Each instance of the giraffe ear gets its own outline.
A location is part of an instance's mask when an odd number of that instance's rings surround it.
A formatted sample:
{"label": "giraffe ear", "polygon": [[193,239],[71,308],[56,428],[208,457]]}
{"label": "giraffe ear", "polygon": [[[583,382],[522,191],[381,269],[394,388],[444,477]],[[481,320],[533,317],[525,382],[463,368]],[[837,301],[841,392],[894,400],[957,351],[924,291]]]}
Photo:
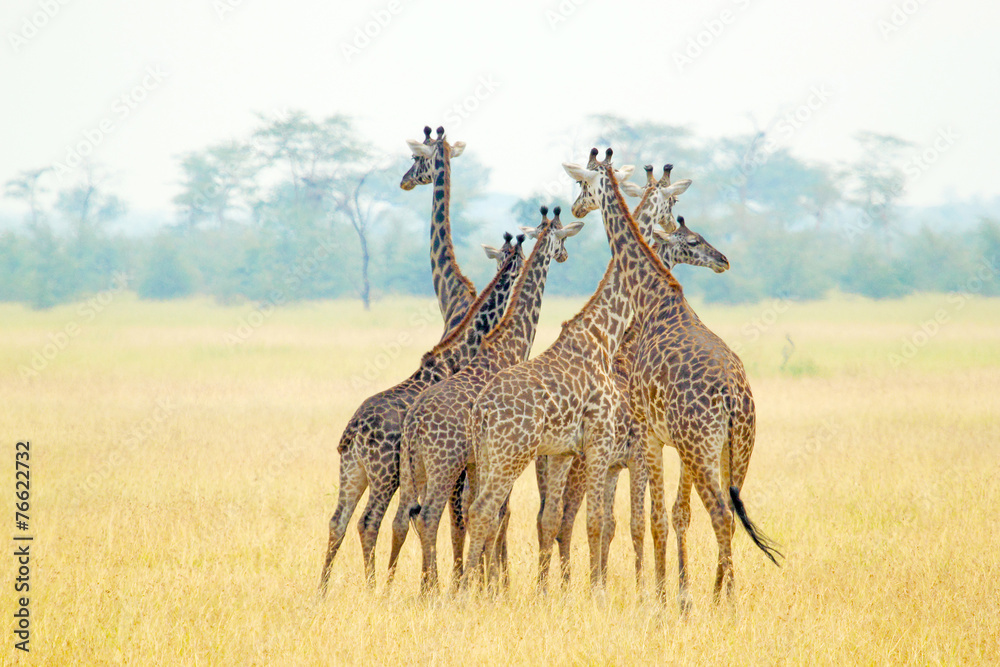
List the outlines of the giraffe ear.
{"label": "giraffe ear", "polygon": [[670,234],[664,230],[660,228],[653,228],[653,236],[659,241],[665,242],[669,241]]}
{"label": "giraffe ear", "polygon": [[631,197],[641,197],[646,189],[634,183],[625,181],[619,185],[623,193]]}
{"label": "giraffe ear", "polygon": [[492,246],[485,244],[481,244],[482,248],[484,249],[485,253],[488,258],[496,260],[500,258],[501,254],[499,250]]}
{"label": "giraffe ear", "polygon": [[459,141],[451,145],[450,150],[450,157],[454,158],[460,156],[464,151],[466,147],[466,143]]}
{"label": "giraffe ear", "polygon": [[539,232],[537,227],[519,226],[519,229],[524,233],[527,238],[537,238],[539,233]]}
{"label": "giraffe ear", "polygon": [[563,239],[574,236],[583,228],[584,223],[580,221],[575,221],[569,223],[560,229],[554,231],[555,236],[560,239]]}
{"label": "giraffe ear", "polygon": [[573,180],[578,182],[583,181],[592,184],[599,174],[600,173],[594,170],[589,170],[577,164],[571,163],[563,163],[563,167],[566,172]]}
{"label": "giraffe ear", "polygon": [[432,151],[430,147],[418,141],[412,140],[407,140],[407,144],[408,144],[414,157],[430,158]]}
{"label": "giraffe ear", "polygon": [[615,176],[616,180],[620,183],[625,181],[630,178],[634,170],[634,165],[624,165],[619,169],[615,170]]}
{"label": "giraffe ear", "polygon": [[692,183],[691,179],[684,179],[672,184],[663,190],[666,196],[676,196],[685,192]]}

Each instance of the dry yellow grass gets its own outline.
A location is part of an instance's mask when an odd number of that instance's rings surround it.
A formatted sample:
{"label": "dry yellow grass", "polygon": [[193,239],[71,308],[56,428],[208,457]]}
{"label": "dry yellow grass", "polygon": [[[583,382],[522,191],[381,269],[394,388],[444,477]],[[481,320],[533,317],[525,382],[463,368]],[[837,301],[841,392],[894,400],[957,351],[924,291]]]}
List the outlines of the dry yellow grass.
{"label": "dry yellow grass", "polygon": [[[390,517],[384,524],[377,554],[380,585],[374,596],[362,586],[359,542],[352,529],[335,564],[328,601],[316,604],[315,592],[335,500],[340,431],[361,398],[406,376],[440,331],[430,301],[385,300],[366,316],[353,302],[297,306],[268,315],[239,345],[225,341],[253,309],[216,307],[204,301],[147,305],[123,295],[90,321],[73,306],[37,314],[15,306],[0,306],[0,383],[3,387],[5,472],[0,478],[13,536],[13,450],[16,439],[32,440],[32,633],[30,657],[13,650],[14,558],[0,558],[4,616],[2,660],[52,664],[488,664],[991,663],[1000,655],[998,463],[1000,459],[1000,301],[972,300],[900,366],[889,359],[947,299],[933,295],[888,304],[851,300],[795,305],[768,316],[766,307],[698,308],[706,322],[742,349],[758,404],[759,438],[744,493],[750,515],[782,545],[788,560],[776,569],[738,532],[735,540],[736,614],[712,606],[715,545],[704,509],[697,505],[690,535],[696,612],[682,622],[672,601],[665,607],[634,590],[624,491],[618,493],[619,534],[612,546],[607,605],[594,605],[585,586],[586,540],[578,525],[572,587],[540,598],[534,594],[536,497],[530,473],[515,488],[511,534],[513,586],[507,597],[417,598],[418,543],[411,531],[394,591],[383,594]],[[21,368],[71,321],[81,328],[36,377],[22,378]],[[580,300],[547,302],[536,350],[543,349]],[[780,371],[786,332],[797,347]],[[676,466],[668,453],[667,487],[675,484]],[[442,569],[451,547],[441,530]]]}

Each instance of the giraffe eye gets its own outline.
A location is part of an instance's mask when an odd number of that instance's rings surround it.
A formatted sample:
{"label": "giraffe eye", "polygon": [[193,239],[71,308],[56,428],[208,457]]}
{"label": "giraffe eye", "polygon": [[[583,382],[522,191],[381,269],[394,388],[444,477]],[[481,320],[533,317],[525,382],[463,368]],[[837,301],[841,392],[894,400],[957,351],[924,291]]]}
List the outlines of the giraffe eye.
{"label": "giraffe eye", "polygon": [[694,237],[689,237],[687,241],[689,245],[694,246],[698,244],[698,239]]}

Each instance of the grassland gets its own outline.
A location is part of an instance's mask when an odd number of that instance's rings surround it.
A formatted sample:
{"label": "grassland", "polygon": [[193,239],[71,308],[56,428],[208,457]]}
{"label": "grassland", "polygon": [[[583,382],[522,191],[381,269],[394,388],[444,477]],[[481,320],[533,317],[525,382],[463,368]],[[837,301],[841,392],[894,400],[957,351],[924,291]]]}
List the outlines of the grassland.
{"label": "grassland", "polygon": [[[619,535],[612,547],[607,605],[594,605],[585,585],[586,544],[578,525],[571,588],[541,597],[534,595],[536,497],[530,473],[515,487],[511,533],[513,588],[505,598],[417,597],[418,545],[411,532],[396,587],[386,595],[383,583],[389,540],[387,519],[377,552],[379,590],[373,595],[362,586],[360,546],[352,529],[335,564],[328,601],[316,603],[315,591],[335,500],[338,458],[334,448],[344,424],[362,398],[407,376],[441,331],[431,300],[382,300],[368,314],[349,301],[262,311],[198,301],[151,304],[121,293],[98,308],[76,305],[40,312],[0,305],[0,382],[3,388],[3,450],[9,458],[0,479],[13,535],[13,452],[16,439],[32,440],[31,655],[14,655],[12,628],[15,564],[11,555],[0,558],[4,638],[0,661],[45,664],[630,664],[634,663],[753,664],[991,663],[1000,655],[1000,536],[996,508],[1000,506],[1000,300],[929,295],[887,303],[838,296],[822,303],[774,303],[739,307],[697,306],[704,320],[741,352],[757,398],[759,434],[744,495],[751,515],[782,544],[787,559],[780,569],[768,563],[741,532],[735,537],[736,614],[711,605],[715,545],[704,509],[695,505],[690,544],[696,611],[686,620],[634,588],[624,491],[618,491]],[[581,301],[548,300],[535,347],[543,350]],[[667,486],[674,486],[676,466],[668,454]],[[441,530],[441,559],[450,549]]]}

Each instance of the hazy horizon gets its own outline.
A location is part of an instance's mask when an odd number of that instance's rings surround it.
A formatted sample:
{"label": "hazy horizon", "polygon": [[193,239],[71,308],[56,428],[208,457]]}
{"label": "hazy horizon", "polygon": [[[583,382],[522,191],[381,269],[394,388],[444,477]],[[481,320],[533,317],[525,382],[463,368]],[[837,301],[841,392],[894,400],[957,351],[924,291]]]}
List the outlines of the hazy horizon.
{"label": "hazy horizon", "polygon": [[[171,199],[180,191],[180,155],[224,140],[245,137],[257,123],[256,113],[271,115],[298,108],[319,119],[340,112],[356,118],[358,129],[388,156],[406,156],[405,138],[419,138],[423,125],[442,125],[492,170],[488,191],[524,196],[548,184],[572,192],[559,163],[583,160],[594,139],[585,134],[585,117],[600,113],[685,126],[706,139],[770,127],[778,145],[809,161],[842,162],[853,158],[858,131],[891,134],[914,143],[903,154],[928,164],[914,170],[901,203],[921,206],[1000,194],[985,160],[1000,149],[1000,134],[990,131],[996,88],[982,86],[983,74],[1000,72],[1000,52],[988,31],[999,22],[1000,7],[968,0],[946,6],[907,1],[810,6],[737,0],[706,7],[648,3],[554,2],[541,5],[521,0],[500,8],[448,2],[375,1],[345,7],[313,2],[267,5],[239,0],[188,1],[152,7],[107,0],[84,4],[39,0],[7,3],[2,13],[1,85],[15,94],[4,107],[0,182],[23,170],[70,163],[84,149],[114,176],[109,187],[138,211],[172,211]],[[0,211],[16,210],[18,203],[5,198]],[[70,169],[57,186],[68,186],[75,174]],[[684,173],[697,173],[698,165],[678,165]]]}

